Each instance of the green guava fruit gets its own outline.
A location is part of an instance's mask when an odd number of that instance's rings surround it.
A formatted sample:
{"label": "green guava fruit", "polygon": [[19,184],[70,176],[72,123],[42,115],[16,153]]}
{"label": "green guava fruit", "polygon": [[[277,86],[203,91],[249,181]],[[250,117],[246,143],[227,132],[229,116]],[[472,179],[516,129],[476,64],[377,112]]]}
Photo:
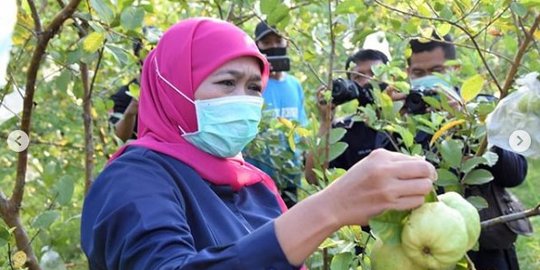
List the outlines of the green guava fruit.
{"label": "green guava fruit", "polygon": [[468,236],[465,222],[460,213],[442,202],[432,202],[423,204],[422,206],[412,211],[408,219],[403,228],[401,238],[404,251],[411,260],[421,267],[429,269],[451,269],[466,254],[468,243]]}
{"label": "green guava fruit", "polygon": [[472,249],[477,241],[480,235],[481,229],[480,221],[480,217],[478,212],[476,208],[459,194],[455,192],[448,192],[438,196],[439,200],[446,204],[448,206],[458,211],[464,219],[467,231],[468,238],[468,242],[467,249]]}
{"label": "green guava fruit", "polygon": [[529,93],[522,96],[518,103],[518,109],[521,113],[525,113],[526,114],[531,112],[540,115],[540,98],[539,96],[534,94],[535,93]]}
{"label": "green guava fruit", "polygon": [[377,239],[372,249],[370,256],[372,270],[393,270],[397,269],[404,270],[424,270],[414,263],[404,252],[401,244],[384,244],[381,240]]}
{"label": "green guava fruit", "polygon": [[529,108],[528,106],[529,112],[535,113],[536,115],[540,115],[540,98],[538,97],[534,97],[529,103]]}
{"label": "green guava fruit", "polygon": [[518,103],[518,108],[519,112],[526,114],[529,112],[529,98],[528,100],[527,96],[525,96],[521,98]]}

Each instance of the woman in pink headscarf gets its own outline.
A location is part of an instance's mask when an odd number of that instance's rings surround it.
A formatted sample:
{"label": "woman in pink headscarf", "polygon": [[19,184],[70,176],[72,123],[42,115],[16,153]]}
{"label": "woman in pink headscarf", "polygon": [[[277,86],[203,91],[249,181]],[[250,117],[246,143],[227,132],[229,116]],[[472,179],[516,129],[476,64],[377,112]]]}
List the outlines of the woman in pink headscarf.
{"label": "woman in pink headscarf", "polygon": [[378,149],[352,168],[331,186],[299,203],[287,212],[272,180],[258,169],[243,161],[240,150],[257,135],[263,101],[261,95],[269,74],[268,63],[258,50],[253,40],[237,27],[227,22],[205,18],[183,20],[169,29],[145,61],[141,81],[142,90],[139,107],[139,139],[119,150],[96,180],[86,198],[83,209],[81,231],[82,247],[89,260],[90,269],[296,269],[318,246],[322,241],[342,226],[356,224],[367,224],[369,218],[387,209],[409,209],[420,205],[436,177],[434,168],[423,160]]}

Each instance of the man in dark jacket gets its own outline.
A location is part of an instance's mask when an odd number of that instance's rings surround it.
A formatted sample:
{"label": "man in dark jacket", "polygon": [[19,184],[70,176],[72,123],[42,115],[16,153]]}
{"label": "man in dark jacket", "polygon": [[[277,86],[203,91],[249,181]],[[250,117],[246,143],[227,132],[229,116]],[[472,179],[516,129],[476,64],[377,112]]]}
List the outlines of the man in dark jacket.
{"label": "man in dark jacket", "polygon": [[[434,73],[445,74],[453,68],[444,64],[449,60],[456,60],[456,50],[450,37],[446,36],[442,39],[435,35],[431,42],[421,42],[417,40],[410,40],[412,54],[408,61],[407,71],[413,87],[430,87],[437,84],[446,87],[449,96],[459,95],[458,91],[439,76],[432,75]],[[496,202],[502,200],[501,196],[508,196],[504,192],[504,188],[519,186],[524,180],[527,173],[527,162],[525,158],[518,154],[501,149],[496,146],[489,150],[495,152],[498,156],[498,161],[491,167],[483,167],[491,172],[494,178],[491,182],[481,185],[465,187],[465,196],[474,195],[483,196],[491,206],[480,211],[482,221],[489,218],[490,212],[498,212]],[[483,230],[479,240],[480,248],[478,252],[472,251],[468,254],[478,270],[518,270],[519,266],[514,245],[516,235],[506,228],[506,223],[499,226],[512,236],[508,237],[490,237],[490,229]],[[328,167],[348,168],[367,155],[362,143],[373,141],[375,148],[389,148],[380,132],[358,132],[358,130],[370,130],[363,122],[349,121],[345,124],[337,122],[333,123],[334,127],[345,127],[348,131],[342,140],[350,145],[343,154],[330,163]],[[431,138],[430,134],[420,133],[415,136],[416,142],[421,144],[426,148]],[[404,100],[406,95],[398,93],[390,93],[393,100]],[[457,108],[459,104],[455,102],[449,103]],[[306,178],[310,168],[306,167]]]}

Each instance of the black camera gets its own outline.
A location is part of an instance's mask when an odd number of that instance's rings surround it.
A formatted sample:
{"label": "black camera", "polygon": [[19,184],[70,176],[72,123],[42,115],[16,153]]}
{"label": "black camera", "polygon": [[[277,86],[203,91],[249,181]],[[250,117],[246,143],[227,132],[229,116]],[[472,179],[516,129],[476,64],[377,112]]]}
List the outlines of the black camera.
{"label": "black camera", "polygon": [[271,71],[274,72],[285,71],[289,71],[290,69],[290,59],[286,56],[267,56],[267,59],[271,66]]}
{"label": "black camera", "polygon": [[[367,85],[363,87],[353,80],[349,80],[341,78],[333,80],[332,89],[332,103],[337,106],[349,101],[356,99],[359,101],[359,106],[365,106],[368,104],[374,104],[374,98],[372,93],[373,87],[371,84],[367,84]],[[380,89],[383,90],[388,86],[385,83],[379,84]]]}
{"label": "black camera", "polygon": [[289,71],[290,69],[290,60],[288,56],[287,55],[287,48],[285,47],[275,47],[277,48],[261,49],[260,48],[260,52],[264,54],[270,65],[271,72]]}
{"label": "black camera", "polygon": [[438,93],[435,89],[430,89],[422,87],[416,88],[411,89],[405,100],[404,107],[408,114],[421,114],[426,113],[428,106],[423,99],[425,97],[437,97]]}

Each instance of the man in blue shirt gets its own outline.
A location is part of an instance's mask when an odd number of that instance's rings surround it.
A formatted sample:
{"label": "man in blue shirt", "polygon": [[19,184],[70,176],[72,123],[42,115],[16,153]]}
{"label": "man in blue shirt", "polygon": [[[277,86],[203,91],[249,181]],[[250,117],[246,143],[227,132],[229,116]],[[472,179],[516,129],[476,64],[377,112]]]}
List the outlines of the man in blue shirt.
{"label": "man in blue shirt", "polygon": [[[271,71],[269,80],[263,94],[265,104],[264,111],[274,117],[279,117],[298,122],[302,126],[307,125],[307,119],[304,106],[304,92],[297,78],[285,72],[289,70],[289,59],[286,55],[286,50],[288,45],[287,40],[282,37],[276,30],[265,22],[261,22],[256,26],[255,35],[255,41],[260,51],[266,56],[270,63],[271,67]],[[301,173],[291,174],[280,174],[276,168],[272,166],[271,157],[269,151],[265,151],[263,155],[253,156],[248,153],[246,155],[246,160],[260,169],[269,175],[275,180],[277,179],[281,180],[280,191],[288,207],[293,206],[296,201],[297,186],[300,185]],[[302,157],[300,152],[296,151],[293,155],[292,166],[297,168],[301,166]],[[290,149],[283,136],[282,141],[283,147]]]}

